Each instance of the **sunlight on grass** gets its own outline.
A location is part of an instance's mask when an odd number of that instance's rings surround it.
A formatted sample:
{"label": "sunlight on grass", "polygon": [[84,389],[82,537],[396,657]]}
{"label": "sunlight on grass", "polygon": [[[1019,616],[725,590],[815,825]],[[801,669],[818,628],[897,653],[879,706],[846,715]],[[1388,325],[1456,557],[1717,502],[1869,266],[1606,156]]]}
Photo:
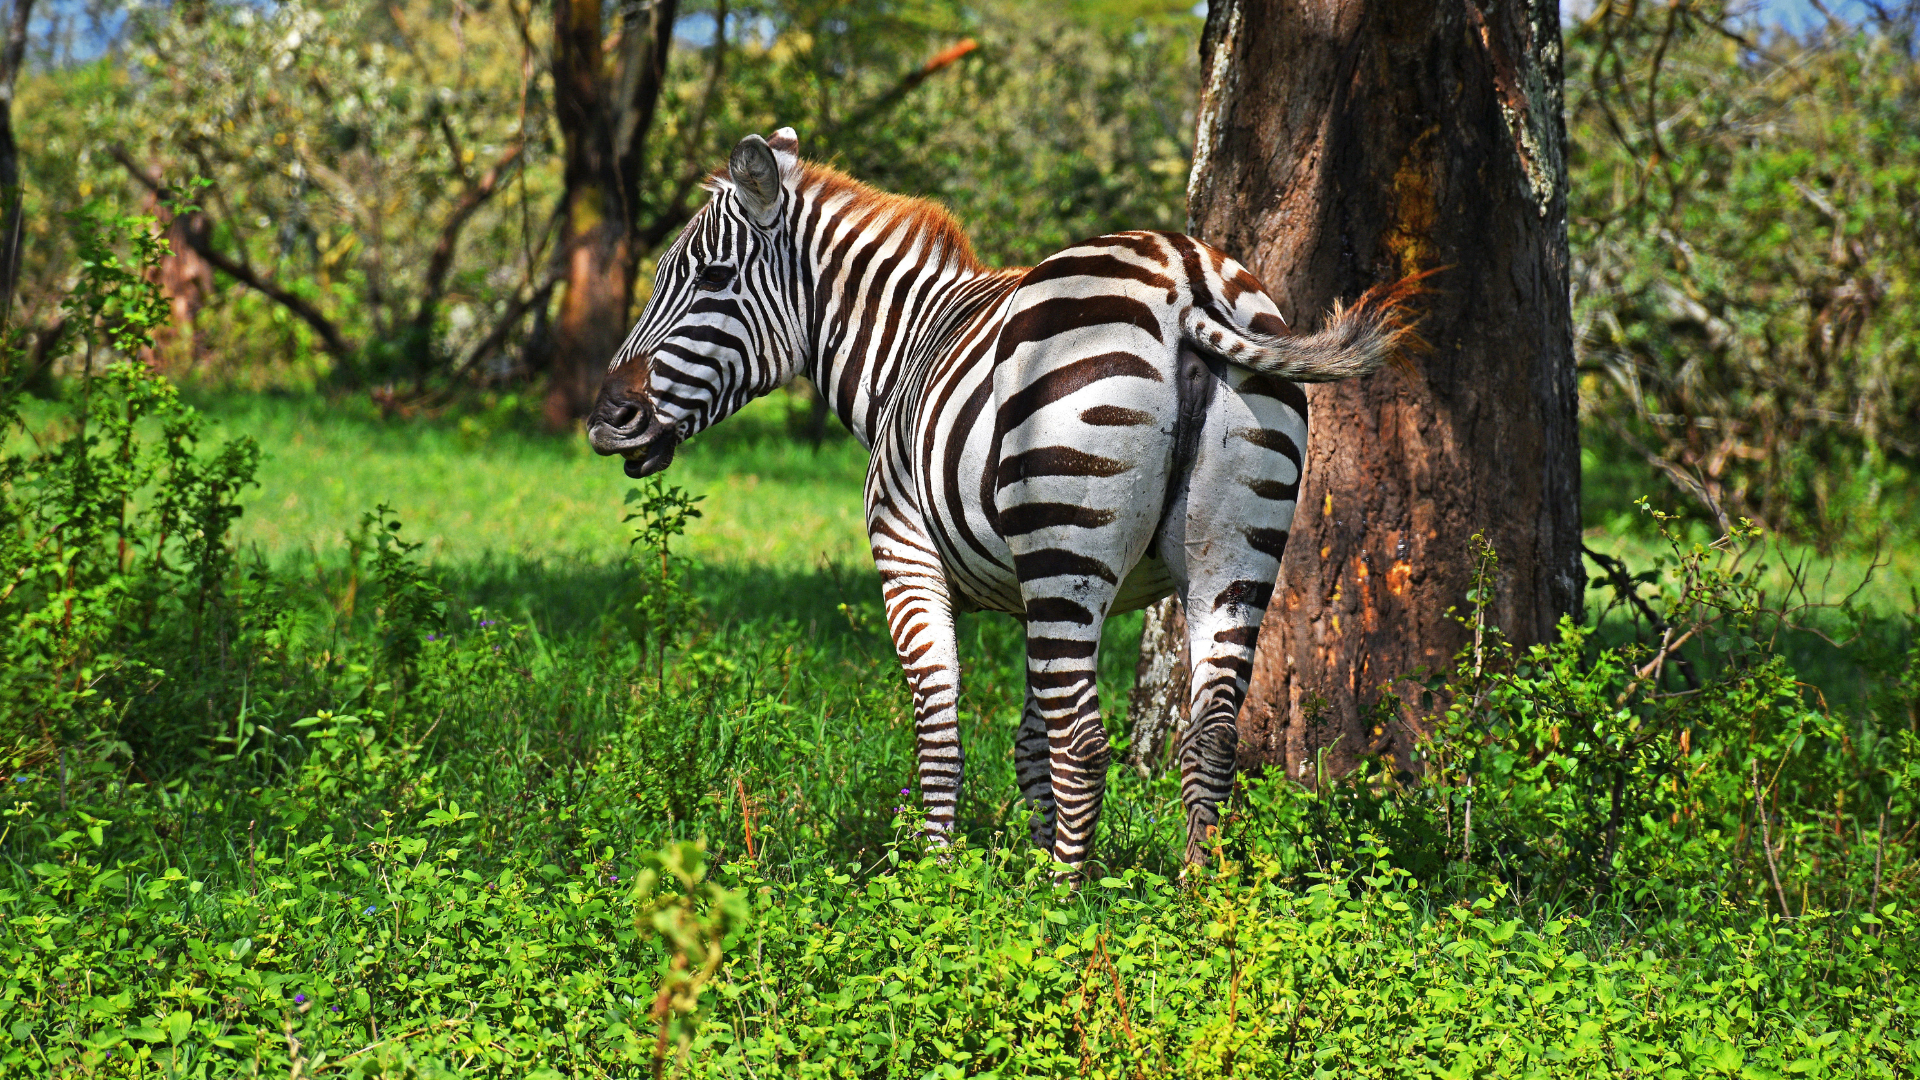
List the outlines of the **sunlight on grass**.
{"label": "sunlight on grass", "polygon": [[[1792,590],[1795,602],[1837,605],[1850,596],[1861,609],[1884,613],[1906,610],[1912,606],[1912,590],[1920,586],[1920,545],[1889,543],[1879,551],[1842,551],[1824,555],[1810,546],[1763,535],[1760,547],[1744,555],[1742,567],[1761,567],[1761,578],[1769,596],[1780,597]],[[1609,525],[1591,526],[1584,531],[1583,542],[1590,550],[1621,560],[1633,573],[1653,568],[1656,559],[1671,552],[1667,544],[1636,520],[1628,530],[1618,527],[1630,519],[1616,514]],[[1706,526],[1694,522],[1687,537],[1690,543],[1709,544],[1714,540]],[[1588,588],[1586,603],[1604,605],[1611,595],[1606,588]],[[1590,559],[1586,564],[1590,582],[1600,571]]]}
{"label": "sunlight on grass", "polygon": [[[223,398],[205,404],[213,435],[249,434],[259,441],[266,456],[238,536],[274,556],[334,551],[362,512],[384,501],[394,506],[431,561],[444,564],[494,556],[610,562],[624,557],[629,530],[621,524],[624,494],[633,486],[616,460],[594,456],[581,436],[475,433],[451,424],[383,422],[313,399]],[[684,553],[700,561],[791,569],[868,561],[860,497],[866,454],[849,439],[830,440],[817,452],[784,435],[785,401],[764,399],[681,449],[669,475],[673,482],[706,499],[682,546]]]}

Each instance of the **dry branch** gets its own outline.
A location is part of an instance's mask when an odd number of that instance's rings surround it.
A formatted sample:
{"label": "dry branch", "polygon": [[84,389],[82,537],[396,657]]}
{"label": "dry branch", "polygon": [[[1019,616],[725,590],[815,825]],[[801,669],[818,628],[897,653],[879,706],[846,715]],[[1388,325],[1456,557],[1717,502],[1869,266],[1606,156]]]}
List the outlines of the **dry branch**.
{"label": "dry branch", "polygon": [[[218,271],[251,288],[284,307],[312,328],[330,354],[344,358],[352,351],[336,325],[308,301],[271,281],[240,260],[228,256],[215,249],[208,238],[212,231],[209,227],[184,230],[195,252]],[[121,144],[109,146],[109,153],[137,181],[157,195],[166,196],[171,191],[160,179],[143,168]],[[205,216],[205,210],[195,210],[195,214]]]}

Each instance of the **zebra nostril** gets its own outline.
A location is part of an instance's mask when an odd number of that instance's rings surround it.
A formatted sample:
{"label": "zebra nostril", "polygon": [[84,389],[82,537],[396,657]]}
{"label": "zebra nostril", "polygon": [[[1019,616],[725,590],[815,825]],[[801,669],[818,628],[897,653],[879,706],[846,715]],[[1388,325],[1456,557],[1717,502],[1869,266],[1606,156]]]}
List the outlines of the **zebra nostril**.
{"label": "zebra nostril", "polygon": [[614,429],[624,431],[630,429],[641,412],[639,406],[630,402],[610,402],[605,405],[601,414],[601,421]]}

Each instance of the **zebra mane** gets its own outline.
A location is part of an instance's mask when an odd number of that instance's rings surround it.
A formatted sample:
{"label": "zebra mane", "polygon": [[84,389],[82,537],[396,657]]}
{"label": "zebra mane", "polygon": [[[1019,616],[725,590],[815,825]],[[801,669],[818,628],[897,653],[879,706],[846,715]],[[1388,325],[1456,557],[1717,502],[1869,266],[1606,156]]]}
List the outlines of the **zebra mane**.
{"label": "zebra mane", "polygon": [[[870,229],[885,224],[906,229],[926,241],[930,249],[944,253],[944,261],[964,271],[983,271],[989,269],[979,260],[963,227],[942,205],[928,199],[881,191],[825,164],[800,162],[798,184],[787,181],[789,191],[798,190],[807,200],[819,202],[844,200],[835,215],[847,219],[864,219]],[[733,182],[724,165],[710,175],[703,186],[712,193],[733,189]]]}

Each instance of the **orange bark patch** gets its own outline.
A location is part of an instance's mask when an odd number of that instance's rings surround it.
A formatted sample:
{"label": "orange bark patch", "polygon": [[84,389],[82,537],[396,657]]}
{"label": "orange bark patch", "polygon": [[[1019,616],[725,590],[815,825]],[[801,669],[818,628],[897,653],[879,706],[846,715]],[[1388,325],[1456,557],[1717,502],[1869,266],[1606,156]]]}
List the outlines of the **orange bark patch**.
{"label": "orange bark patch", "polygon": [[1389,593],[1395,597],[1403,596],[1408,590],[1412,568],[1409,562],[1401,560],[1391,564],[1386,575],[1386,586]]}
{"label": "orange bark patch", "polygon": [[1410,275],[1437,261],[1431,257],[1431,237],[1438,217],[1435,193],[1437,164],[1424,149],[1440,127],[1435,124],[1419,135],[1402,156],[1393,177],[1395,219],[1383,237],[1385,245],[1399,261],[1402,275]]}

